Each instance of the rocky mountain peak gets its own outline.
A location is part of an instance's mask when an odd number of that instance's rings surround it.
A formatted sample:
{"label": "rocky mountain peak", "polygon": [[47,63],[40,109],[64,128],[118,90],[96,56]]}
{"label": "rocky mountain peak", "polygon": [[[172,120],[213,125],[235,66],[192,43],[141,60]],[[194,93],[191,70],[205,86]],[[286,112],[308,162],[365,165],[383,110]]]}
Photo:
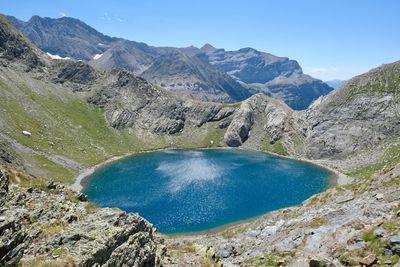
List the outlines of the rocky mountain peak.
{"label": "rocky mountain peak", "polygon": [[218,49],[216,48],[210,44],[208,43],[204,44],[200,49],[202,52],[206,53],[210,53],[215,51],[216,50]]}
{"label": "rocky mountain peak", "polygon": [[42,17],[36,15],[31,17],[27,22],[21,21],[13,17],[8,17],[12,23],[30,39],[34,43],[41,49],[46,52],[63,57],[68,57],[79,60],[89,60],[96,54],[100,54],[105,51],[110,42],[114,39],[99,32],[82,21],[78,19],[69,17],[54,18]]}
{"label": "rocky mountain peak", "polygon": [[6,65],[11,62],[22,63],[28,69],[36,68],[44,65],[44,61],[41,57],[42,53],[12,25],[8,21],[4,16],[0,16],[0,61]]}

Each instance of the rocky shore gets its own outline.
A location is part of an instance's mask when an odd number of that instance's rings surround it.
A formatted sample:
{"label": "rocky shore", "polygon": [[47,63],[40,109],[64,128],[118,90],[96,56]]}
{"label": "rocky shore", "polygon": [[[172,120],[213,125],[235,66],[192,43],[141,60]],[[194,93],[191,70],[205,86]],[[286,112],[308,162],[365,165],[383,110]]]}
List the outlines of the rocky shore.
{"label": "rocky shore", "polygon": [[2,204],[0,212],[0,262],[9,267],[18,263],[23,266],[152,266],[159,265],[166,251],[162,239],[157,236],[151,224],[137,214],[123,212],[117,209],[109,208],[96,208],[83,194],[70,190],[66,186],[52,182],[31,185],[33,187],[21,187],[10,184],[10,175],[15,179],[22,179],[21,174],[14,174],[2,171],[0,178],[0,200]]}

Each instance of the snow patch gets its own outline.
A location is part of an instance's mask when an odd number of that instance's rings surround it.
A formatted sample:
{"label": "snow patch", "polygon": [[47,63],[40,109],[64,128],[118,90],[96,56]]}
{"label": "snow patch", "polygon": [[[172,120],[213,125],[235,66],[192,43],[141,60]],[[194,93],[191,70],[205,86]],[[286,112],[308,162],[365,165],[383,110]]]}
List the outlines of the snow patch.
{"label": "snow patch", "polygon": [[93,59],[96,60],[102,57],[103,56],[103,52],[102,54],[97,54],[93,56]]}
{"label": "snow patch", "polygon": [[70,57],[62,57],[58,55],[54,55],[48,52],[45,53],[51,58],[54,59],[68,60],[72,60],[71,59]]}

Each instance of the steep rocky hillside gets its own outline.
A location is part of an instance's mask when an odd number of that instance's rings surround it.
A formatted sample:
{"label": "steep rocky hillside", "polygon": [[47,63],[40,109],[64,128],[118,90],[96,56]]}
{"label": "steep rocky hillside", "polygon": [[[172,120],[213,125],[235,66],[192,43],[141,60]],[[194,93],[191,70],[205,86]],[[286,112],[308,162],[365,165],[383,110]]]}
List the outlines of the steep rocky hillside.
{"label": "steep rocky hillside", "polygon": [[400,108],[400,61],[395,63],[384,65],[365,74],[355,77],[349,81],[337,91],[322,99],[308,110],[305,115],[304,120],[308,123],[307,136],[307,155],[311,158],[325,158],[329,157],[342,158],[365,148],[372,148],[383,141],[399,134],[400,128],[400,118],[399,114]]}
{"label": "steep rocky hillside", "polygon": [[64,17],[56,20],[49,18],[44,18],[37,16],[33,16],[30,20],[26,22],[19,20],[12,16],[8,16],[7,19],[30,39],[35,44],[41,49],[46,52],[63,57],[68,57],[85,60],[89,60],[96,54],[100,54],[105,51],[108,47],[115,39],[100,33],[94,29],[77,19]]}
{"label": "steep rocky hillside", "polygon": [[223,102],[233,102],[243,100],[253,94],[260,92],[281,100],[294,109],[305,109],[317,98],[330,92],[332,88],[320,81],[302,73],[302,69],[296,61],[261,52],[251,48],[246,48],[235,51],[226,51],[222,49],[217,49],[208,44],[199,49],[192,46],[186,48],[156,47],[119,38],[111,38],[100,33],[77,19],[69,18],[52,19],[35,16],[25,23],[13,17],[9,17],[12,23],[34,42],[39,48],[53,55],[87,61],[93,66],[100,69],[106,69],[121,67],[140,75],[157,85],[190,97],[201,100]]}

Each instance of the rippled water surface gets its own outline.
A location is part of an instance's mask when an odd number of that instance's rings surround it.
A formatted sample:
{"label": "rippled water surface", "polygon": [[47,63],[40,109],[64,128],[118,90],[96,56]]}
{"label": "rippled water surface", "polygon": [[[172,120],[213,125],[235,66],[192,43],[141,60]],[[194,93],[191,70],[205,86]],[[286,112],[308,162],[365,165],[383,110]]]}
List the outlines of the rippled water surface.
{"label": "rippled water surface", "polygon": [[211,149],[209,150],[167,150],[140,154],[117,161],[100,168],[90,177],[84,181],[84,193],[99,206],[106,207],[118,207],[126,211],[137,212],[151,222],[163,233],[183,233],[207,230],[237,221],[250,218],[273,210],[298,204],[314,194],[324,190],[328,187],[331,173],[324,169],[304,162],[287,159],[260,152],[247,151],[232,149]]}

